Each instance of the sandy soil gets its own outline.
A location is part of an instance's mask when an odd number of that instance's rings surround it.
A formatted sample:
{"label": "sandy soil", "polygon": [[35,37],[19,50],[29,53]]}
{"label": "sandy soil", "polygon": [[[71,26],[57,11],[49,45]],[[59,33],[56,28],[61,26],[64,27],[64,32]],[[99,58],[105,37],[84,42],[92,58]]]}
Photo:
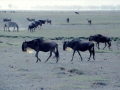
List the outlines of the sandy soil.
{"label": "sandy soil", "polygon": [[[80,60],[80,58],[76,52],[73,62],[70,61],[72,56],[73,51],[63,51],[62,48],[62,41],[60,40],[55,41],[59,44],[59,49],[60,57],[59,61],[56,65],[56,59],[52,57],[53,58],[50,58],[48,62],[44,63],[47,58],[49,55],[49,53],[39,52],[39,57],[41,58],[42,62],[40,62],[36,63],[35,53],[31,54],[26,53],[21,51],[21,46],[16,44],[12,44],[8,38],[1,38],[2,44],[1,42],[0,52],[0,56],[1,60],[0,65],[0,78],[0,90],[89,90],[119,90],[120,88],[120,69],[119,71],[120,65],[120,60],[119,62],[120,57],[120,53],[114,52],[112,52],[119,50],[118,46],[120,46],[120,44],[115,43],[112,45],[112,49],[113,51],[110,51],[106,47],[105,50],[109,52],[97,52],[97,47],[96,50],[96,57],[95,55],[96,60],[94,61],[91,57],[91,61],[87,61],[87,57],[89,57],[89,53],[88,51],[84,52],[81,52],[82,58],[83,56],[83,61]],[[16,38],[18,39],[13,39],[13,43],[18,41],[22,43],[23,39],[21,38]],[[101,49],[103,46],[103,44],[101,44]]]}

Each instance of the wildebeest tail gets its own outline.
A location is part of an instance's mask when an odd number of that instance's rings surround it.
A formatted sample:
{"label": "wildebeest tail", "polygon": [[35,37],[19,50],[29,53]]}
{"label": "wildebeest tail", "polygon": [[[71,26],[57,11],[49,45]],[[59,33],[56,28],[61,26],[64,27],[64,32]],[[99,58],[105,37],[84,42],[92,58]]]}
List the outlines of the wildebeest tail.
{"label": "wildebeest tail", "polygon": [[92,53],[93,51],[93,57],[95,61],[94,55],[95,57],[95,51],[94,46],[95,46],[93,42],[93,49]]}
{"label": "wildebeest tail", "polygon": [[59,56],[58,45],[56,47],[55,57],[58,59],[59,59]]}

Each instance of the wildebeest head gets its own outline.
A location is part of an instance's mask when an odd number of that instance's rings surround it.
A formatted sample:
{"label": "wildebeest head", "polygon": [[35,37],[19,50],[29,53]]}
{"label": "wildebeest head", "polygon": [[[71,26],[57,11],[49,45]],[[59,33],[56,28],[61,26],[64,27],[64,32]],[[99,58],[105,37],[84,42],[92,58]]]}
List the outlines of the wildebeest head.
{"label": "wildebeest head", "polygon": [[93,41],[94,40],[94,36],[90,36],[89,39],[89,41]]}
{"label": "wildebeest head", "polygon": [[66,48],[67,41],[64,41],[63,44],[63,50],[67,49]]}
{"label": "wildebeest head", "polygon": [[27,42],[25,42],[27,41],[23,42],[22,47],[22,51],[25,52],[27,51]]}

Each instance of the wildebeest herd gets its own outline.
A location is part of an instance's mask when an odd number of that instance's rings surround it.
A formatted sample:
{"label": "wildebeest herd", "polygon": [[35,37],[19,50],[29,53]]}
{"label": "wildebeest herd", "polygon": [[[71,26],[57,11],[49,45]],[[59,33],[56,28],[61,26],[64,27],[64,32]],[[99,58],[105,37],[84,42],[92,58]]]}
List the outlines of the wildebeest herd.
{"label": "wildebeest herd", "polygon": [[[88,57],[88,62],[90,59],[92,54],[93,56],[94,61],[95,59],[95,51],[94,46],[95,46],[93,42],[91,41],[95,41],[97,44],[95,45],[99,48],[97,49],[101,49],[99,47],[99,43],[105,43],[105,47],[103,49],[106,47],[106,43],[108,43],[108,46],[110,50],[111,43],[111,39],[108,37],[104,36],[100,34],[96,34],[98,35],[91,36],[89,37],[89,41],[85,42],[87,41],[83,41],[79,39],[74,39],[70,41],[64,41],[63,44],[63,50],[66,50],[67,47],[69,47],[73,49],[73,53],[71,62],[72,60],[73,62],[73,58],[76,51],[77,51],[81,59],[81,61],[83,60],[81,55],[79,51],[82,51],[83,52],[88,50],[90,54],[89,59]],[[35,39],[31,41],[26,41],[22,43],[22,51],[25,52],[26,52],[28,48],[33,49],[36,51],[36,55],[35,56],[37,59],[36,63],[37,63],[39,59],[40,63],[41,61],[38,57],[38,53],[39,51],[48,52],[50,51],[50,54],[48,58],[45,62],[47,62],[50,57],[52,56],[52,51],[55,55],[56,59],[56,64],[58,61],[59,57],[58,44],[55,42],[46,41],[40,38],[39,39]]]}
{"label": "wildebeest herd", "polygon": [[[52,21],[48,19],[44,20],[37,20],[29,18],[25,18],[29,21],[28,28],[28,33],[29,31],[32,32],[36,32],[34,31],[38,28],[39,29],[41,29],[41,26],[46,23],[48,24],[48,22],[51,26]],[[4,31],[9,31],[10,32],[9,28],[11,27],[15,28],[13,30],[14,32],[16,27],[18,32],[19,31],[19,27],[17,23],[16,22],[12,22],[11,19],[5,18],[4,17],[3,22],[5,22],[4,27]]]}
{"label": "wildebeest herd", "polygon": [[[41,29],[41,26],[46,23],[48,24],[49,22],[50,26],[52,24],[52,20],[48,19],[44,20],[36,20],[32,18],[27,18],[26,18],[28,22],[29,20],[28,29],[28,33],[30,31],[31,32],[35,32],[36,29]],[[17,23],[16,22],[12,22],[11,19],[5,18],[4,17],[3,22],[5,22],[4,27],[4,31],[8,31],[7,30],[10,32],[9,28],[11,27],[15,28],[13,30],[14,32],[16,27],[18,32],[19,31],[19,27]],[[92,23],[92,20],[91,19],[87,19],[89,25],[93,24]],[[69,17],[68,19],[67,17],[66,22],[69,23],[70,21]],[[77,14],[79,14],[79,12],[74,12]]]}

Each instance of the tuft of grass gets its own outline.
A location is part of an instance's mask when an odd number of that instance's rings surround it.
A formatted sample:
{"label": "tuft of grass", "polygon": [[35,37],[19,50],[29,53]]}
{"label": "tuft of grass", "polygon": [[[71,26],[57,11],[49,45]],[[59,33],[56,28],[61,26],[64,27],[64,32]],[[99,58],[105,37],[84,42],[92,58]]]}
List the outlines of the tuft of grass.
{"label": "tuft of grass", "polygon": [[80,75],[84,74],[83,71],[81,71],[77,69],[72,69],[68,70],[68,72]]}

